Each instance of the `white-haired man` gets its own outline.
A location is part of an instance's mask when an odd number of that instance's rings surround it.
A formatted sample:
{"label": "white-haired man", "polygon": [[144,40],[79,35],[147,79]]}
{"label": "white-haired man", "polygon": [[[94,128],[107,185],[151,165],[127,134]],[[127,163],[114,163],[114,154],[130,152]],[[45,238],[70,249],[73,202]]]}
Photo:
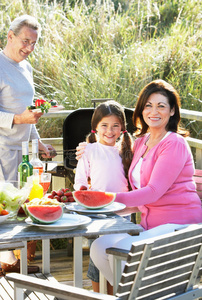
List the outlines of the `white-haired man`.
{"label": "white-haired man", "polygon": [[[44,152],[44,157],[51,158],[51,151],[55,151],[51,145],[45,145],[40,141],[40,137],[35,126],[42,114],[41,112],[34,112],[27,109],[27,106],[33,105],[34,93],[34,87],[32,69],[30,63],[26,60],[29,55],[34,49],[40,35],[41,27],[37,20],[33,17],[28,15],[23,15],[15,19],[10,26],[7,37],[7,43],[5,47],[0,53],[0,180],[17,181],[18,166],[22,159],[22,141],[30,141],[37,138],[39,142],[39,150]],[[1,253],[2,270],[19,272],[19,264],[12,251]],[[39,270],[29,267],[28,272],[34,272]]]}

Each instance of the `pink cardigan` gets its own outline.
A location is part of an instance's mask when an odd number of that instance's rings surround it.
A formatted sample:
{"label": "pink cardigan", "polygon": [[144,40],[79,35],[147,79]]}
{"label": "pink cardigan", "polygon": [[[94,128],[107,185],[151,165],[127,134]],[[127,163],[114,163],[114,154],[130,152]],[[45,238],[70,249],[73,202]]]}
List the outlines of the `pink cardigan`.
{"label": "pink cardigan", "polygon": [[136,164],[147,148],[145,144],[148,137],[148,135],[137,139],[134,144],[134,155],[129,172],[129,178],[133,191],[125,193],[117,193],[116,201],[126,204],[127,207],[137,207],[142,212],[141,219],[141,224],[145,229],[149,229],[159,225],[168,223],[185,224],[198,223],[202,222],[202,216],[201,201],[197,194],[195,184],[192,177],[194,173],[194,165],[191,151],[185,139],[180,134],[172,133],[151,149],[143,159],[142,165],[140,171],[141,189],[136,189],[133,184],[132,171]]}

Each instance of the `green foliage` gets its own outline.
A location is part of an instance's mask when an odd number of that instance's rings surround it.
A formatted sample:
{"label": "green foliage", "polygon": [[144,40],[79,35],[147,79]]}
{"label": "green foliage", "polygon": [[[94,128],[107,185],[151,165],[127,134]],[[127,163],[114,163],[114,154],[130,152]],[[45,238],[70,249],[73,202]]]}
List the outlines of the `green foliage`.
{"label": "green foliage", "polygon": [[[201,2],[196,0],[177,0],[157,1],[151,0],[115,1],[85,0],[80,1],[68,0],[1,0],[0,6],[1,12],[1,21],[0,48],[5,46],[6,36],[10,23],[16,16],[26,13],[37,17],[42,26],[42,36],[29,60],[34,68],[34,76],[36,88],[36,98],[55,99],[67,109],[75,109],[79,107],[90,107],[92,98],[113,98],[128,107],[134,107],[138,94],[145,84],[154,79],[161,78],[173,84],[180,94],[183,108],[201,111],[202,107],[201,101],[202,97],[201,80],[202,67],[201,58]],[[54,137],[62,135],[62,126],[60,121],[53,122],[41,120],[38,126],[42,137]],[[193,131],[201,132],[198,128]]]}

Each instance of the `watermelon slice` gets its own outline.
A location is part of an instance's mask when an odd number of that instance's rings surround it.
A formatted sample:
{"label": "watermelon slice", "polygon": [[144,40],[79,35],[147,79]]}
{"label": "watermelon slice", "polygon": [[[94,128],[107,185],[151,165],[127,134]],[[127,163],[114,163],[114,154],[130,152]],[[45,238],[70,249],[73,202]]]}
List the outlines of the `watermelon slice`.
{"label": "watermelon slice", "polygon": [[79,191],[75,191],[72,193],[75,200],[78,204],[85,207],[85,208],[92,209],[100,209],[114,202],[115,198],[116,198],[116,194],[111,192],[91,191],[87,190],[77,190]]}
{"label": "watermelon slice", "polygon": [[26,212],[33,222],[39,224],[50,224],[55,222],[62,218],[63,214],[63,206],[59,205],[26,205]]}

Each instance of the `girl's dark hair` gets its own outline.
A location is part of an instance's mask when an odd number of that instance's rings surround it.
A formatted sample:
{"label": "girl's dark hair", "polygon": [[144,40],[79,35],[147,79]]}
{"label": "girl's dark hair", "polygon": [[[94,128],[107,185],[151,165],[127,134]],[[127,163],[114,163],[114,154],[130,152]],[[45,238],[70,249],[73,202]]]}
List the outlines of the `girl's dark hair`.
{"label": "girl's dark hair", "polygon": [[174,109],[174,115],[169,117],[170,118],[167,124],[166,129],[168,131],[176,132],[184,136],[185,136],[189,135],[188,131],[185,130],[181,128],[179,128],[180,118],[180,108],[181,104],[180,101],[180,97],[179,95],[172,85],[163,80],[158,79],[160,80],[155,80],[146,85],[141,91],[138,98],[135,110],[134,111],[132,119],[135,128],[136,136],[141,136],[145,134],[148,130],[148,126],[144,121],[142,113],[144,109],[150,95],[155,93],[160,94],[166,97],[168,100],[170,106],[170,110]]}
{"label": "girl's dark hair", "polygon": [[100,121],[105,117],[113,115],[117,116],[121,124],[121,129],[123,133],[120,138],[120,154],[122,158],[122,161],[126,178],[128,179],[128,170],[130,166],[132,159],[133,155],[132,150],[132,139],[131,135],[127,132],[126,128],[127,124],[126,123],[126,119],[124,111],[124,109],[118,102],[111,100],[112,101],[107,101],[98,105],[93,114],[91,121],[91,132],[87,137],[87,139],[86,139],[88,143],[92,143],[97,142],[96,131],[97,126]]}

